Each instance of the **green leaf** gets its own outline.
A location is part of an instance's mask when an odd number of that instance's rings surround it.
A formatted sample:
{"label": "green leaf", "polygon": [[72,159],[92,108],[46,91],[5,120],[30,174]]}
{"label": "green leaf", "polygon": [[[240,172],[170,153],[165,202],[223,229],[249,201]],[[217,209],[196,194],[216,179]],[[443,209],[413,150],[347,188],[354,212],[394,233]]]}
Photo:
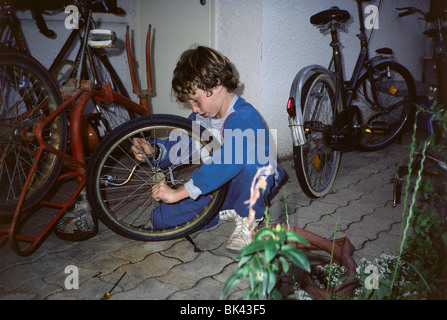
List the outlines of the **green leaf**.
{"label": "green leaf", "polygon": [[284,257],[280,256],[279,259],[280,260],[282,264],[282,268],[285,274],[286,273],[287,273],[289,269],[289,265],[287,261]]}
{"label": "green leaf", "polygon": [[240,280],[243,276],[243,270],[241,269],[237,269],[227,280],[225,283],[221,293],[220,299],[222,300],[239,282]]}
{"label": "green leaf", "polygon": [[253,269],[250,269],[248,276],[249,278],[250,291],[253,292],[256,286],[256,277]]}
{"label": "green leaf", "polygon": [[241,257],[239,262],[238,265],[240,267],[241,267],[247,264],[253,257],[252,255],[245,255]]}
{"label": "green leaf", "polygon": [[254,271],[256,271],[264,269],[265,266],[263,257],[259,255],[256,255],[253,259],[253,265]]}
{"label": "green leaf", "polygon": [[283,244],[285,243],[286,237],[286,233],[285,233],[283,228],[278,232],[276,234],[277,238],[278,238],[280,243]]}
{"label": "green leaf", "polygon": [[275,235],[274,231],[268,228],[266,228],[258,231],[255,235],[254,240],[264,239],[265,238],[269,237],[275,239]]}
{"label": "green leaf", "polygon": [[273,261],[270,265],[272,269],[274,272],[278,272],[280,271],[279,266],[277,263],[278,262]]}
{"label": "green leaf", "polygon": [[277,242],[273,239],[268,239],[265,243],[265,257],[266,261],[264,262],[268,263],[276,256],[278,251],[280,248],[280,246],[278,242]]}
{"label": "green leaf", "polygon": [[264,242],[260,240],[254,240],[256,241],[252,241],[248,246],[247,245],[241,253],[243,255],[249,255],[255,253],[255,252],[260,251],[264,249]]}
{"label": "green leaf", "polygon": [[268,283],[267,288],[267,294],[270,294],[271,290],[272,291],[276,284],[276,277],[275,273],[271,270],[267,270],[268,275],[267,282]]}
{"label": "green leaf", "polygon": [[262,278],[261,286],[261,290],[262,298],[265,299],[267,298],[269,277],[269,271],[271,270],[260,269],[259,271]]}
{"label": "green leaf", "polygon": [[295,232],[289,230],[289,231],[286,232],[287,240],[291,242],[297,242],[302,243],[308,245],[309,245],[308,241],[302,236]]}
{"label": "green leaf", "polygon": [[291,259],[293,263],[304,270],[308,272],[310,272],[310,266],[307,257],[299,250],[291,245],[284,245],[281,249],[281,250],[287,257]]}

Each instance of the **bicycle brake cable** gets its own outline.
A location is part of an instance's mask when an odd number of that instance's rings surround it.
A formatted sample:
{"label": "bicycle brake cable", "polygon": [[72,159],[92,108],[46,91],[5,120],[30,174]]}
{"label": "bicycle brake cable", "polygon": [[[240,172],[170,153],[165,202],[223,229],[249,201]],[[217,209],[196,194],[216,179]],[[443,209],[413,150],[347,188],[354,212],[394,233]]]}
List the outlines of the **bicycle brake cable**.
{"label": "bicycle brake cable", "polygon": [[[369,36],[368,41],[368,48],[370,44],[370,42],[371,40],[375,30],[375,28],[373,25],[373,27]],[[382,4],[382,0],[379,1],[377,16],[374,18],[377,19],[379,18],[379,14],[381,10]],[[374,24],[375,24],[376,21],[374,19]]]}

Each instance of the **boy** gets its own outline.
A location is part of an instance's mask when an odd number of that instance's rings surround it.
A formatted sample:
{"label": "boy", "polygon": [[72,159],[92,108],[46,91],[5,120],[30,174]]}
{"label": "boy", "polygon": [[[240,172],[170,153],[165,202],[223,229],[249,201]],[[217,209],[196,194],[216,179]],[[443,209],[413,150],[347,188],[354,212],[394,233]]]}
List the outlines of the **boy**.
{"label": "boy", "polygon": [[[284,171],[271,156],[269,135],[261,117],[254,107],[234,93],[238,83],[229,60],[218,52],[210,48],[200,46],[195,49],[188,50],[183,53],[173,73],[172,88],[174,94],[178,101],[189,102],[193,112],[188,118],[199,123],[205,128],[216,134],[223,147],[213,153],[213,161],[205,164],[191,175],[191,179],[183,186],[177,189],[172,189],[164,182],[159,183],[152,188],[152,195],[155,200],[167,203],[175,203],[188,198],[197,199],[200,195],[210,193],[228,182],[229,186],[227,196],[218,218],[225,220],[234,218],[236,222],[236,228],[227,243],[227,249],[232,252],[239,252],[250,243],[251,237],[248,222],[248,206],[245,202],[250,199],[250,187],[258,168],[267,165],[265,155],[268,155],[268,164],[274,164],[274,174],[267,177],[267,187],[264,194],[265,198],[269,199],[278,186],[284,176]],[[144,161],[146,155],[151,155],[155,151],[142,139],[136,137],[132,150],[139,161]],[[253,207],[256,213],[256,222],[254,229],[263,218],[265,207],[265,199],[261,197]],[[138,148],[143,148],[145,154],[141,152]]]}

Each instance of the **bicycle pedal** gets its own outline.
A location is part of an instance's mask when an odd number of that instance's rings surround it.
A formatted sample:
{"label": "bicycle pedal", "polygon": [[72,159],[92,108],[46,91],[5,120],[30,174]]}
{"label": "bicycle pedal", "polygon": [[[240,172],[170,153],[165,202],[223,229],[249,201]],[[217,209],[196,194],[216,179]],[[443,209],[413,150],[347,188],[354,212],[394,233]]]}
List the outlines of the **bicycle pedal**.
{"label": "bicycle pedal", "polygon": [[356,137],[354,133],[353,132],[349,130],[345,130],[345,132],[340,132],[342,133],[335,134],[329,139],[328,144],[332,150],[337,151],[346,152],[354,150],[357,146],[358,142]]}
{"label": "bicycle pedal", "polygon": [[90,47],[97,48],[107,48],[112,47],[116,40],[116,35],[114,31],[103,29],[92,29],[89,33],[88,40],[88,44]]}
{"label": "bicycle pedal", "polygon": [[375,134],[384,134],[388,132],[389,130],[389,124],[383,121],[375,121],[366,127],[365,130],[366,133]]}

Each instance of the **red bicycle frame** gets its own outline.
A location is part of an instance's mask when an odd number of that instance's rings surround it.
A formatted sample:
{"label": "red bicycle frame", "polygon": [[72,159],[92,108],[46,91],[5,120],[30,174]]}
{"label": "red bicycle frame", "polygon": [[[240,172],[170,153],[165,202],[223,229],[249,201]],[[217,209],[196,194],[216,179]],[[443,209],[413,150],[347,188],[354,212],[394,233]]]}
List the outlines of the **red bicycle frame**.
{"label": "red bicycle frame", "polygon": [[[139,104],[129,99],[113,90],[110,83],[102,83],[101,89],[95,89],[92,80],[83,80],[77,88],[75,79],[71,79],[68,84],[61,88],[63,103],[47,117],[37,122],[33,128],[33,134],[39,145],[36,155],[23,187],[9,228],[0,229],[0,246],[9,239],[12,248],[19,256],[27,256],[33,253],[51,231],[56,222],[62,217],[67,209],[73,205],[76,199],[85,186],[86,180],[86,166],[84,148],[82,141],[81,121],[86,104],[91,99],[98,101],[114,102],[139,115],[146,115],[150,113],[148,97],[152,90],[150,55],[150,36],[151,28],[149,25],[146,48],[146,61],[148,89],[144,90],[137,88],[135,76],[133,59],[130,50],[129,32],[126,36],[126,48],[129,59],[129,65],[134,93],[138,94],[140,100]],[[78,187],[66,202],[40,201],[40,205],[59,208],[58,212],[37,236],[27,236],[19,233],[29,214],[22,208],[29,187],[32,181],[40,160],[44,155],[45,150],[64,159],[64,165],[69,171],[58,176],[56,182],[69,178],[76,178]],[[72,156],[51,146],[44,141],[43,134],[44,128],[63,112],[71,107],[70,124],[70,138],[72,150]],[[20,248],[20,242],[31,243],[26,249]]]}

